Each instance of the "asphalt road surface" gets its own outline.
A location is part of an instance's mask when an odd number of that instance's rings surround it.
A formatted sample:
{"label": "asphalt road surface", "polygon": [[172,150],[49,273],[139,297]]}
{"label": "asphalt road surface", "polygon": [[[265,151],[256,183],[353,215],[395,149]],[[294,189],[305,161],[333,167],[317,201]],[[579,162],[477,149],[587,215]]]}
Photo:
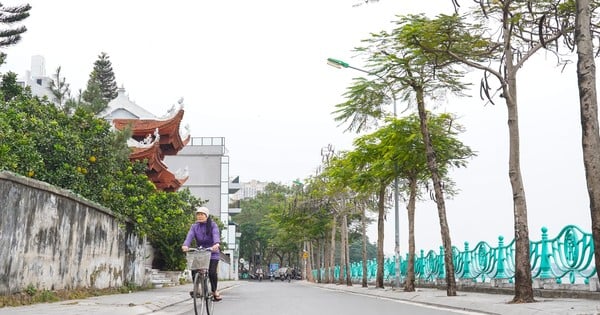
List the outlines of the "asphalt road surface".
{"label": "asphalt road surface", "polygon": [[[291,315],[295,314],[328,315],[365,315],[369,314],[386,315],[390,314],[430,315],[453,314],[480,314],[476,313],[424,305],[414,303],[339,291],[321,288],[293,281],[290,283],[277,280],[273,282],[267,281],[260,282],[254,281],[243,282],[239,285],[222,292],[223,300],[215,304],[214,315]],[[192,301],[191,299],[185,302],[174,305],[153,314],[160,315],[173,315],[194,314]]]}

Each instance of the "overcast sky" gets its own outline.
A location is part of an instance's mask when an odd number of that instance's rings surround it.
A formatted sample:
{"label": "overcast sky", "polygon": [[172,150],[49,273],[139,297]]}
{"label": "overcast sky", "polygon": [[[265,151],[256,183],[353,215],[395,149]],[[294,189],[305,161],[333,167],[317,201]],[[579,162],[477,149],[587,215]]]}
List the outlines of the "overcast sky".
{"label": "overcast sky", "polygon": [[[33,8],[25,24],[28,29],[20,43],[6,50],[8,57],[0,72],[13,71],[22,76],[30,67],[31,55],[45,56],[47,75],[53,74],[59,65],[73,92],[84,88],[97,56],[103,51],[109,55],[118,85],[124,86],[131,100],[160,117],[183,96],[185,107],[184,124],[189,124],[193,137],[225,137],[230,159],[230,172],[242,181],[256,180],[288,183],[311,176],[321,162],[320,149],[331,143],[336,150],[350,149],[354,134],[344,133],[331,114],[352,78],[362,74],[350,69],[339,70],[325,64],[328,57],[338,58],[360,67],[360,61],[351,51],[372,33],[390,29],[396,14],[452,12],[452,1],[437,0],[433,9],[430,1],[387,0],[355,6],[359,0],[327,0],[283,1],[279,0],[181,1],[127,0],[29,0]],[[551,238],[566,224],[575,224],[590,232],[589,210],[582,159],[575,65],[570,65],[561,74],[551,59],[537,58],[522,68],[519,78],[519,92],[522,170],[528,207],[531,240],[539,240],[541,226],[549,227]],[[472,98],[451,99],[438,105],[437,110],[456,113],[468,131],[460,139],[478,153],[466,169],[455,171],[454,177],[461,192],[454,200],[446,201],[453,244],[462,248],[464,242],[488,241],[494,246],[499,235],[513,240],[512,195],[508,175],[508,134],[505,105],[499,98],[494,105],[484,106],[475,88]],[[441,243],[435,203],[424,200],[417,207],[417,249],[436,249]],[[407,251],[405,203],[400,205],[401,251]],[[393,252],[393,216],[389,213],[384,249]],[[474,83],[479,81],[479,72],[466,77]],[[13,0],[2,2],[6,5],[25,3]]]}

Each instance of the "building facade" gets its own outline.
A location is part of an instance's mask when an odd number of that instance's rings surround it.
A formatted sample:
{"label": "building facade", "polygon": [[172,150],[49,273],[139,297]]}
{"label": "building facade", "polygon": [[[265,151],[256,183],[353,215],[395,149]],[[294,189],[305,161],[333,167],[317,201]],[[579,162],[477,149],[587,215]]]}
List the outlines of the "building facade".
{"label": "building facade", "polygon": [[31,88],[32,95],[37,96],[41,98],[46,97],[52,102],[56,102],[56,99],[50,90],[51,82],[53,82],[52,78],[46,75],[45,60],[43,56],[36,55],[31,57],[31,69],[26,71],[26,73],[24,77],[17,82],[23,87],[27,86]]}
{"label": "building facade", "polygon": [[248,198],[254,198],[260,193],[264,192],[265,188],[270,183],[256,180],[250,180],[252,181],[244,182],[240,183],[240,189],[235,193],[230,198],[235,201],[242,200]]}

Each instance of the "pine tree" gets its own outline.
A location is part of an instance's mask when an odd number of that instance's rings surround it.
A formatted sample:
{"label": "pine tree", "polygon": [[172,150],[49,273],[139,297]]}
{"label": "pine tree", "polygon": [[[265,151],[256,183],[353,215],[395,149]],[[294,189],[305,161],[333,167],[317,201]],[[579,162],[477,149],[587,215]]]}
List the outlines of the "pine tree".
{"label": "pine tree", "polygon": [[[0,3],[0,23],[11,25],[20,22],[29,17],[29,11],[32,7],[28,4],[17,6],[4,6]],[[21,38],[21,34],[27,30],[26,27],[22,25],[18,27],[0,30],[0,47],[4,47],[12,45],[17,43]],[[6,54],[2,52],[0,55],[0,64],[3,64],[6,57]]]}
{"label": "pine tree", "polygon": [[109,57],[104,51],[98,56],[98,60],[95,61],[93,70],[91,74],[88,83],[88,88],[90,88],[90,83],[95,83],[99,84],[101,92],[102,97],[107,104],[118,95],[117,90],[117,86],[114,73],[112,67]]}
{"label": "pine tree", "polygon": [[88,81],[87,85],[86,90],[81,93],[81,97],[83,101],[81,104],[95,114],[102,112],[108,105],[108,101],[103,97],[103,93],[101,89],[101,84],[97,74],[95,70],[93,70]]}
{"label": "pine tree", "polygon": [[63,76],[61,76],[61,67],[59,66],[56,70],[55,76],[55,80],[51,80],[49,88],[54,97],[54,101],[59,109],[63,110],[65,113],[69,113],[70,108],[64,106],[66,101],[70,98],[70,84],[66,83],[66,78]]}

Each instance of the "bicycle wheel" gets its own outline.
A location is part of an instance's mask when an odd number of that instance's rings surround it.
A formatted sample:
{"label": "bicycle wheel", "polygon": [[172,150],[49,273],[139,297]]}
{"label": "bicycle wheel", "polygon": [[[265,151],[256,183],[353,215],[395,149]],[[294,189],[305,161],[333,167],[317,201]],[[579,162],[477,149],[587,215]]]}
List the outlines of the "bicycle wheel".
{"label": "bicycle wheel", "polygon": [[193,293],[194,311],[196,315],[201,315],[203,309],[204,299],[201,293],[203,292],[202,289],[202,278],[201,273],[199,270],[195,275],[194,279],[193,288]]}
{"label": "bicycle wheel", "polygon": [[208,277],[204,277],[203,281],[204,285],[203,295],[205,300],[206,310],[206,315],[210,315],[214,314],[214,304],[212,292],[210,286],[208,279]]}

